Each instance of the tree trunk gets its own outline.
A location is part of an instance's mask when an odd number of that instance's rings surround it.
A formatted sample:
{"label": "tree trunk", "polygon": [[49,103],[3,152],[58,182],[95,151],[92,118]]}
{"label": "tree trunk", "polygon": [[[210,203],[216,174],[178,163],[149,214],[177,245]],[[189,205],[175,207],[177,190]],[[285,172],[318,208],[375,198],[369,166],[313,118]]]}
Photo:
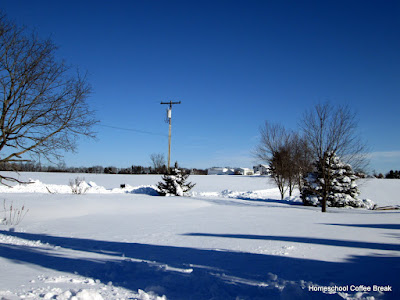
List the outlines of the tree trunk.
{"label": "tree trunk", "polygon": [[321,202],[322,208],[322,212],[326,212],[326,196],[324,196],[322,200],[322,204]]}

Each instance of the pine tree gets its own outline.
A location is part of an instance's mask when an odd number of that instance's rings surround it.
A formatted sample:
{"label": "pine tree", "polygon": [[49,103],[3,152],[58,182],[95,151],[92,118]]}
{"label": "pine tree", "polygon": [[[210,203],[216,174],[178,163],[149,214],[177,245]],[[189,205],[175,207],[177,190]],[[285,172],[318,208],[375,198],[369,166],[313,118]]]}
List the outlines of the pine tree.
{"label": "pine tree", "polygon": [[335,153],[329,152],[324,155],[323,161],[316,161],[316,171],[308,174],[304,181],[304,186],[301,192],[301,195],[304,205],[309,205],[313,206],[324,205],[324,200],[327,207],[343,207],[347,206],[356,207],[366,207],[366,203],[364,201],[357,198],[360,193],[356,183],[357,176],[354,173],[350,165],[343,163]]}
{"label": "pine tree", "polygon": [[183,174],[179,169],[176,162],[175,168],[171,169],[170,174],[165,174],[162,178],[163,182],[158,182],[157,187],[158,193],[162,196],[176,195],[177,196],[184,196],[186,192],[187,192],[196,185],[190,182],[186,184],[186,181],[189,176],[188,174]]}

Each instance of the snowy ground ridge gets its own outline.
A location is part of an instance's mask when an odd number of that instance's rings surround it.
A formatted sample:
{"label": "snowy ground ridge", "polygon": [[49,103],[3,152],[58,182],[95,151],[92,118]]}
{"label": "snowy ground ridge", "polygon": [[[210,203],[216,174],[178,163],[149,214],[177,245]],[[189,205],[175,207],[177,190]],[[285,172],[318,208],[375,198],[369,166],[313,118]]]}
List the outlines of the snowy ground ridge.
{"label": "snowy ground ridge", "polygon": [[[71,185],[45,184],[38,180],[30,179],[28,183],[23,183],[10,187],[2,185],[0,187],[0,193],[34,193],[67,194],[72,194],[73,192]],[[82,191],[82,194],[97,194],[120,193],[143,194],[149,195],[156,196],[158,195],[156,187],[153,185],[144,185],[133,187],[129,185],[125,185],[125,187],[121,188],[106,189],[105,187],[99,186],[93,181],[86,182],[85,180],[80,183],[80,187]]]}

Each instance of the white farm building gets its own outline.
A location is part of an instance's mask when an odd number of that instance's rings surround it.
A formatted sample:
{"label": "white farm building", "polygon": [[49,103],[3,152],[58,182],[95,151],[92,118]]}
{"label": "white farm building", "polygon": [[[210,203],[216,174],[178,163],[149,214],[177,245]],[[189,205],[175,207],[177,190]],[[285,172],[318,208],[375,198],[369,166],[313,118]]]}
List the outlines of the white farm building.
{"label": "white farm building", "polygon": [[235,174],[240,175],[254,175],[253,169],[252,171],[250,168],[236,168],[235,170]]}
{"label": "white farm building", "polygon": [[207,175],[252,175],[254,174],[253,170],[252,170],[248,168],[228,168],[214,167],[207,170]]}
{"label": "white farm building", "polygon": [[260,164],[259,165],[253,166],[253,168],[254,174],[259,175],[268,175],[270,174],[269,167],[268,165]]}
{"label": "white farm building", "polygon": [[235,174],[235,170],[231,168],[226,168],[214,167],[207,170],[207,175],[231,175]]}

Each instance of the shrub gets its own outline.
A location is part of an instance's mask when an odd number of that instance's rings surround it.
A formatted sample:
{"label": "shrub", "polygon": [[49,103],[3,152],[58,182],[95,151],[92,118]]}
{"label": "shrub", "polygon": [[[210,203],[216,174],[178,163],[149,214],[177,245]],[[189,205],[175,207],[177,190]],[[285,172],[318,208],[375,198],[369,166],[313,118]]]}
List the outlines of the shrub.
{"label": "shrub", "polygon": [[22,205],[22,207],[16,207],[12,201],[8,204],[6,200],[5,199],[3,200],[4,218],[0,221],[5,225],[18,225],[23,220],[25,216],[29,211],[29,209],[25,209],[25,205]]}
{"label": "shrub", "polygon": [[83,178],[77,177],[73,180],[70,180],[69,184],[71,188],[72,193],[77,195],[86,193],[89,187],[85,181],[85,179]]}

